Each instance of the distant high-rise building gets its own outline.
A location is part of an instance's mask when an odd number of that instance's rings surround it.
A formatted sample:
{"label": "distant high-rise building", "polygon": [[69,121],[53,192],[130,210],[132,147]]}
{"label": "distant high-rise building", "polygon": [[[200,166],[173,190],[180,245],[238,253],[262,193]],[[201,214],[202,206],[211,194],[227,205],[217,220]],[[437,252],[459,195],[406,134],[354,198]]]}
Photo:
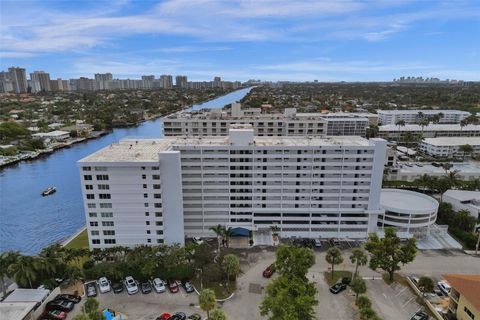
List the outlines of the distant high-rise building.
{"label": "distant high-rise building", "polygon": [[173,86],[173,77],[170,75],[161,75],[160,78],[160,83],[162,88],[172,88]]}
{"label": "distant high-rise building", "polygon": [[142,89],[152,89],[154,84],[155,78],[155,76],[153,75],[144,75],[141,77],[142,81]]}
{"label": "distant high-rise building", "polygon": [[[43,71],[35,71],[32,73],[30,73],[30,79],[33,81],[38,81],[40,85],[40,91],[51,91],[50,80],[50,74]],[[32,90],[32,92],[36,92],[34,91]]]}
{"label": "distant high-rise building", "polygon": [[27,80],[28,88],[28,92],[32,93],[36,93],[41,91],[45,91],[47,90],[42,90],[41,84],[39,80]]}
{"label": "distant high-rise building", "polygon": [[103,74],[98,73],[94,75],[96,81],[109,81],[113,80],[113,77],[111,73],[107,73]]}
{"label": "distant high-rise building", "polygon": [[214,81],[221,81],[221,77],[216,76],[215,78],[214,76]]}
{"label": "distant high-rise building", "polygon": [[25,68],[14,67],[10,67],[8,71],[10,75],[10,80],[11,80],[13,84],[13,88],[16,93],[23,93],[27,92],[27,87],[28,87]]}
{"label": "distant high-rise building", "polygon": [[187,76],[181,75],[177,75],[176,78],[176,87],[181,88],[186,88],[187,86]]}
{"label": "distant high-rise building", "polygon": [[0,92],[10,92],[14,91],[14,86],[12,81],[10,77],[10,73],[7,71],[4,71],[0,72]]}

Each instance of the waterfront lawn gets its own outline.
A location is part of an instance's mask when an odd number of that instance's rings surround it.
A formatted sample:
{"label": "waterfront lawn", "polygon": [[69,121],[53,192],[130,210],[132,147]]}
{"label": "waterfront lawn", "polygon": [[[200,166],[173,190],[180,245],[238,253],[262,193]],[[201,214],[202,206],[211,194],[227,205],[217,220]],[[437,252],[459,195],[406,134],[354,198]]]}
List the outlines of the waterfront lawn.
{"label": "waterfront lawn", "polygon": [[87,229],[85,229],[74,238],[66,245],[65,244],[65,248],[70,249],[82,249],[87,248],[88,250],[88,236]]}

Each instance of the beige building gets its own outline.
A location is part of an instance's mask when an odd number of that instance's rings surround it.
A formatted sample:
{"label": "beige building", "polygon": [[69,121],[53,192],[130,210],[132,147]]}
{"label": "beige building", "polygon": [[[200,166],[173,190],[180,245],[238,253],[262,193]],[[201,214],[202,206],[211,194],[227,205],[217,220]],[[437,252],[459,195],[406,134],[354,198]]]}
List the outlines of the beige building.
{"label": "beige building", "polygon": [[480,275],[447,274],[443,276],[452,288],[449,294],[450,300],[448,310],[448,314],[455,317],[452,319],[463,320],[475,320],[480,319]]}

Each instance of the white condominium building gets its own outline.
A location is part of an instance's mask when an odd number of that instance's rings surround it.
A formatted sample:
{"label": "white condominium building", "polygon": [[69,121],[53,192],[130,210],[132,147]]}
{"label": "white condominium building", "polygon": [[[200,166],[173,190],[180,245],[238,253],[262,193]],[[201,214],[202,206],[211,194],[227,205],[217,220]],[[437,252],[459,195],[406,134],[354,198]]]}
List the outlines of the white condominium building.
{"label": "white condominium building", "polygon": [[135,245],[165,243],[184,243],[184,237],[215,235],[208,228],[218,225],[245,228],[254,232],[279,226],[283,237],[298,236],[332,238],[366,238],[369,233],[377,230],[377,216],[383,212],[380,207],[380,195],[383,171],[386,155],[386,141],[379,139],[366,139],[359,137],[256,137],[250,125],[237,125],[230,129],[228,136],[210,137],[167,137],[162,139],[126,140],[115,143],[79,161],[81,179],[89,239],[91,248],[102,248],[114,245]]}
{"label": "white condominium building", "polygon": [[413,123],[417,123],[423,118],[421,117],[428,118],[441,114],[439,119],[439,123],[444,124],[456,124],[460,123],[463,119],[467,118],[470,114],[469,112],[457,110],[377,110],[378,115],[380,124],[385,125],[395,125],[398,121],[402,120],[409,124]]}
{"label": "white condominium building", "polygon": [[[423,140],[419,145],[419,149],[423,152],[432,156],[439,157],[444,157],[448,158],[453,157],[470,157],[480,153],[480,137],[452,137],[430,138],[423,139]],[[469,145],[472,147],[472,151],[464,154],[459,147],[463,145]]]}
{"label": "white condominium building", "polygon": [[207,136],[224,136],[228,134],[228,128],[235,124],[252,124],[256,136],[295,136],[316,135],[339,136],[365,136],[366,130],[370,123],[376,123],[377,116],[369,113],[348,113],[344,112],[328,113],[297,113],[295,108],[287,108],[284,113],[262,114],[259,108],[241,109],[240,103],[234,103],[229,111],[218,109],[193,113],[176,113],[163,119],[163,130],[165,136],[180,136],[184,135]]}
{"label": "white condominium building", "polygon": [[457,124],[432,124],[424,126],[413,124],[408,124],[404,126],[390,125],[384,125],[379,127],[379,131],[378,133],[379,137],[386,139],[397,140],[402,139],[408,133],[426,138],[447,137],[476,137],[480,136],[480,125],[474,125],[472,124],[464,126]]}

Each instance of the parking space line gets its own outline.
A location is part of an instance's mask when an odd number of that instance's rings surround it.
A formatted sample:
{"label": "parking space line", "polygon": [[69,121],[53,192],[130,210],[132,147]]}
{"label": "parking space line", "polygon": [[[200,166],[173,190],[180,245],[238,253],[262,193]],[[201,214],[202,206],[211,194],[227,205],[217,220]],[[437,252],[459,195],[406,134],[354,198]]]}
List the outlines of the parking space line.
{"label": "parking space line", "polygon": [[409,288],[405,287],[397,293],[396,296],[398,296],[403,293],[406,289],[407,289]]}
{"label": "parking space line", "polygon": [[411,301],[415,299],[415,297],[410,298],[404,305],[403,303],[402,307],[403,307],[407,306]]}

